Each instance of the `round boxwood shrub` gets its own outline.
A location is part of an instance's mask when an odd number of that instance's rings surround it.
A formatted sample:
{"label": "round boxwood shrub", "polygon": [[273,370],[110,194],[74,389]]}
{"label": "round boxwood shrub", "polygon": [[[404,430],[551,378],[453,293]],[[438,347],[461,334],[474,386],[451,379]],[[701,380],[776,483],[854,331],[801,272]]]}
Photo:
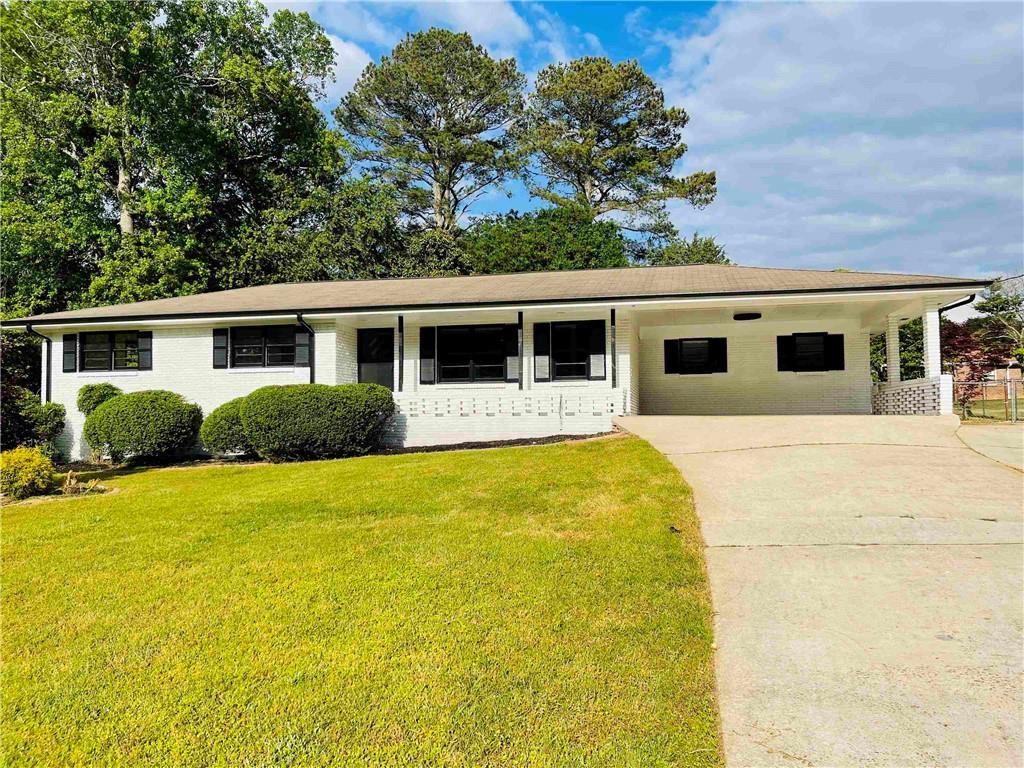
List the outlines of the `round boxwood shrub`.
{"label": "round boxwood shrub", "polygon": [[0,489],[3,493],[16,499],[20,499],[48,492],[53,486],[54,465],[38,447],[18,447],[0,454]]}
{"label": "round boxwood shrub", "polygon": [[121,389],[109,383],[99,383],[95,384],[90,384],[80,387],[77,398],[77,404],[79,411],[87,416],[93,412],[99,405],[123,393]]}
{"label": "round boxwood shrub", "polygon": [[161,458],[185,451],[195,445],[203,414],[198,405],[187,402],[178,394],[160,390],[149,390],[119,395],[101,404],[86,418],[83,435],[88,445],[98,454],[108,456],[116,463],[128,458]]}
{"label": "round boxwood shrub", "polygon": [[241,419],[240,408],[245,397],[232,400],[213,410],[204,420],[200,429],[200,439],[205,448],[212,453],[221,455],[228,454],[251,454],[255,452],[245,433]]}
{"label": "round boxwood shrub", "polygon": [[334,386],[319,384],[265,386],[244,398],[240,411],[244,431],[254,449],[261,457],[273,461],[338,457],[365,454],[379,445],[385,426],[395,409],[392,393],[385,387],[374,384],[350,384]]}

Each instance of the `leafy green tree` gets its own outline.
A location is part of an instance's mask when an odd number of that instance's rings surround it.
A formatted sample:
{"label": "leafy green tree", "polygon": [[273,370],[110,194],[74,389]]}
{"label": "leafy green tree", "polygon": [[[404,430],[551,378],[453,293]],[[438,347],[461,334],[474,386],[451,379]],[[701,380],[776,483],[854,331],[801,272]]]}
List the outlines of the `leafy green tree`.
{"label": "leafy green tree", "polygon": [[682,239],[675,239],[663,246],[651,248],[644,253],[644,262],[653,266],[685,265],[704,264],[732,264],[725,251],[724,247],[717,243],[712,236],[700,236],[695,232],[690,240]]}
{"label": "leafy green tree", "polygon": [[614,64],[606,58],[588,57],[548,66],[538,74],[535,91],[531,94],[522,129],[524,148],[537,159],[537,170],[545,183],[532,189],[535,194],[559,206],[578,205],[593,217],[619,212],[627,229],[658,236],[675,235],[665,210],[666,200],[684,199],[699,208],[711,203],[716,193],[715,173],[702,171],[686,176],[676,176],[673,167],[687,150],[681,134],[689,119],[684,109],[665,106],[663,92],[635,60]]}
{"label": "leafy green tree", "polygon": [[390,277],[437,277],[467,274],[466,257],[461,238],[457,238],[452,232],[435,228],[413,228],[406,229],[403,248],[394,251],[386,263],[386,274]]}
{"label": "leafy green tree", "polygon": [[486,190],[503,182],[520,169],[521,161],[508,128],[522,115],[524,78],[513,59],[495,60],[467,34],[434,28],[406,36],[381,62],[369,65],[334,114],[356,146],[359,159],[401,189],[406,213],[426,226],[456,234],[461,213]]}
{"label": "leafy green tree", "polygon": [[[281,10],[269,19],[263,6],[244,0],[138,0],[39,2],[13,1],[0,6],[0,114],[3,143],[2,205],[4,250],[13,267],[4,274],[4,310],[42,311],[76,304],[153,298],[239,284],[235,270],[246,242],[277,237],[292,240],[320,215],[311,204],[336,190],[345,167],[341,143],[315,105],[334,59],[328,36],[306,15]],[[274,225],[284,218],[298,225],[289,231]]]}
{"label": "leafy green tree", "polygon": [[986,316],[987,320],[983,337],[987,345],[1015,358],[1020,364],[1024,366],[1024,275],[1012,278],[996,281],[975,306],[976,310]]}
{"label": "leafy green tree", "polygon": [[[901,378],[905,380],[924,377],[923,328],[921,318],[916,318],[900,326],[899,332],[901,367]],[[884,333],[871,338],[870,353],[870,362],[873,381],[878,382],[887,380],[886,338]]]}
{"label": "leafy green tree", "polygon": [[595,222],[584,212],[576,208],[549,208],[522,214],[514,211],[506,215],[489,217],[476,221],[460,239],[466,251],[470,270],[475,273],[503,273],[630,266],[630,244],[615,223],[610,221]]}

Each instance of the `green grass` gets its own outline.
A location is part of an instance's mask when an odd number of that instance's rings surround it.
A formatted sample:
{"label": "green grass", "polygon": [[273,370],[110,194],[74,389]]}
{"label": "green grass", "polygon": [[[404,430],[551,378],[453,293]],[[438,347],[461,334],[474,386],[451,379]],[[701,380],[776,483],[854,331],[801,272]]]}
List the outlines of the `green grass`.
{"label": "green grass", "polygon": [[2,747],[7,765],[275,766],[280,765],[608,766],[720,765],[713,671],[711,613],[699,535],[688,489],[667,461],[644,442],[629,437],[540,447],[389,456],[287,465],[230,465],[146,470],[103,481],[115,491],[99,496],[24,502],[3,509]]}
{"label": "green grass", "polygon": [[[954,412],[963,418],[970,419],[1004,421],[1008,420],[1011,406],[1003,397],[994,399],[980,399],[972,401],[968,407],[969,413],[964,414],[958,402],[954,406]],[[1024,400],[1018,399],[1017,407],[1019,416],[1024,418]]]}

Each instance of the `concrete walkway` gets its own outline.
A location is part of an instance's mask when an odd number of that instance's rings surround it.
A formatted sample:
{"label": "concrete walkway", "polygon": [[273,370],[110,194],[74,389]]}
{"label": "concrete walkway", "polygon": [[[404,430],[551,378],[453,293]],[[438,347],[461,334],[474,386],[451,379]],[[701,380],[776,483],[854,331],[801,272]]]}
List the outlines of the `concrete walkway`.
{"label": "concrete walkway", "polygon": [[956,434],[963,443],[972,449],[995,460],[1024,471],[1024,423],[1018,422],[1012,424],[980,425],[971,423],[963,424]]}
{"label": "concrete walkway", "polygon": [[716,665],[727,763],[732,766],[1013,766],[1022,765],[1022,675],[1024,671],[1022,586],[1024,474],[968,448],[958,437],[955,417],[654,417],[620,418],[620,426],[650,441],[670,458],[693,488],[703,532],[716,617]]}

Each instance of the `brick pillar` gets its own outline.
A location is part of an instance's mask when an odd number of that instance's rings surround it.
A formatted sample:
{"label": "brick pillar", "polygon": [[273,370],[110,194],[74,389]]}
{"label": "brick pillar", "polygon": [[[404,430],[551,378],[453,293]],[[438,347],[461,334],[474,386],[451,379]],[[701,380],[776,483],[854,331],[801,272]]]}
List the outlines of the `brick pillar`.
{"label": "brick pillar", "polygon": [[887,319],[886,340],[887,380],[890,384],[901,381],[901,363],[899,333],[899,323],[900,319],[898,315],[889,315]]}
{"label": "brick pillar", "polygon": [[939,314],[939,304],[926,304],[922,315],[923,331],[923,342],[924,374],[925,378],[932,378],[941,375],[940,327]]}

